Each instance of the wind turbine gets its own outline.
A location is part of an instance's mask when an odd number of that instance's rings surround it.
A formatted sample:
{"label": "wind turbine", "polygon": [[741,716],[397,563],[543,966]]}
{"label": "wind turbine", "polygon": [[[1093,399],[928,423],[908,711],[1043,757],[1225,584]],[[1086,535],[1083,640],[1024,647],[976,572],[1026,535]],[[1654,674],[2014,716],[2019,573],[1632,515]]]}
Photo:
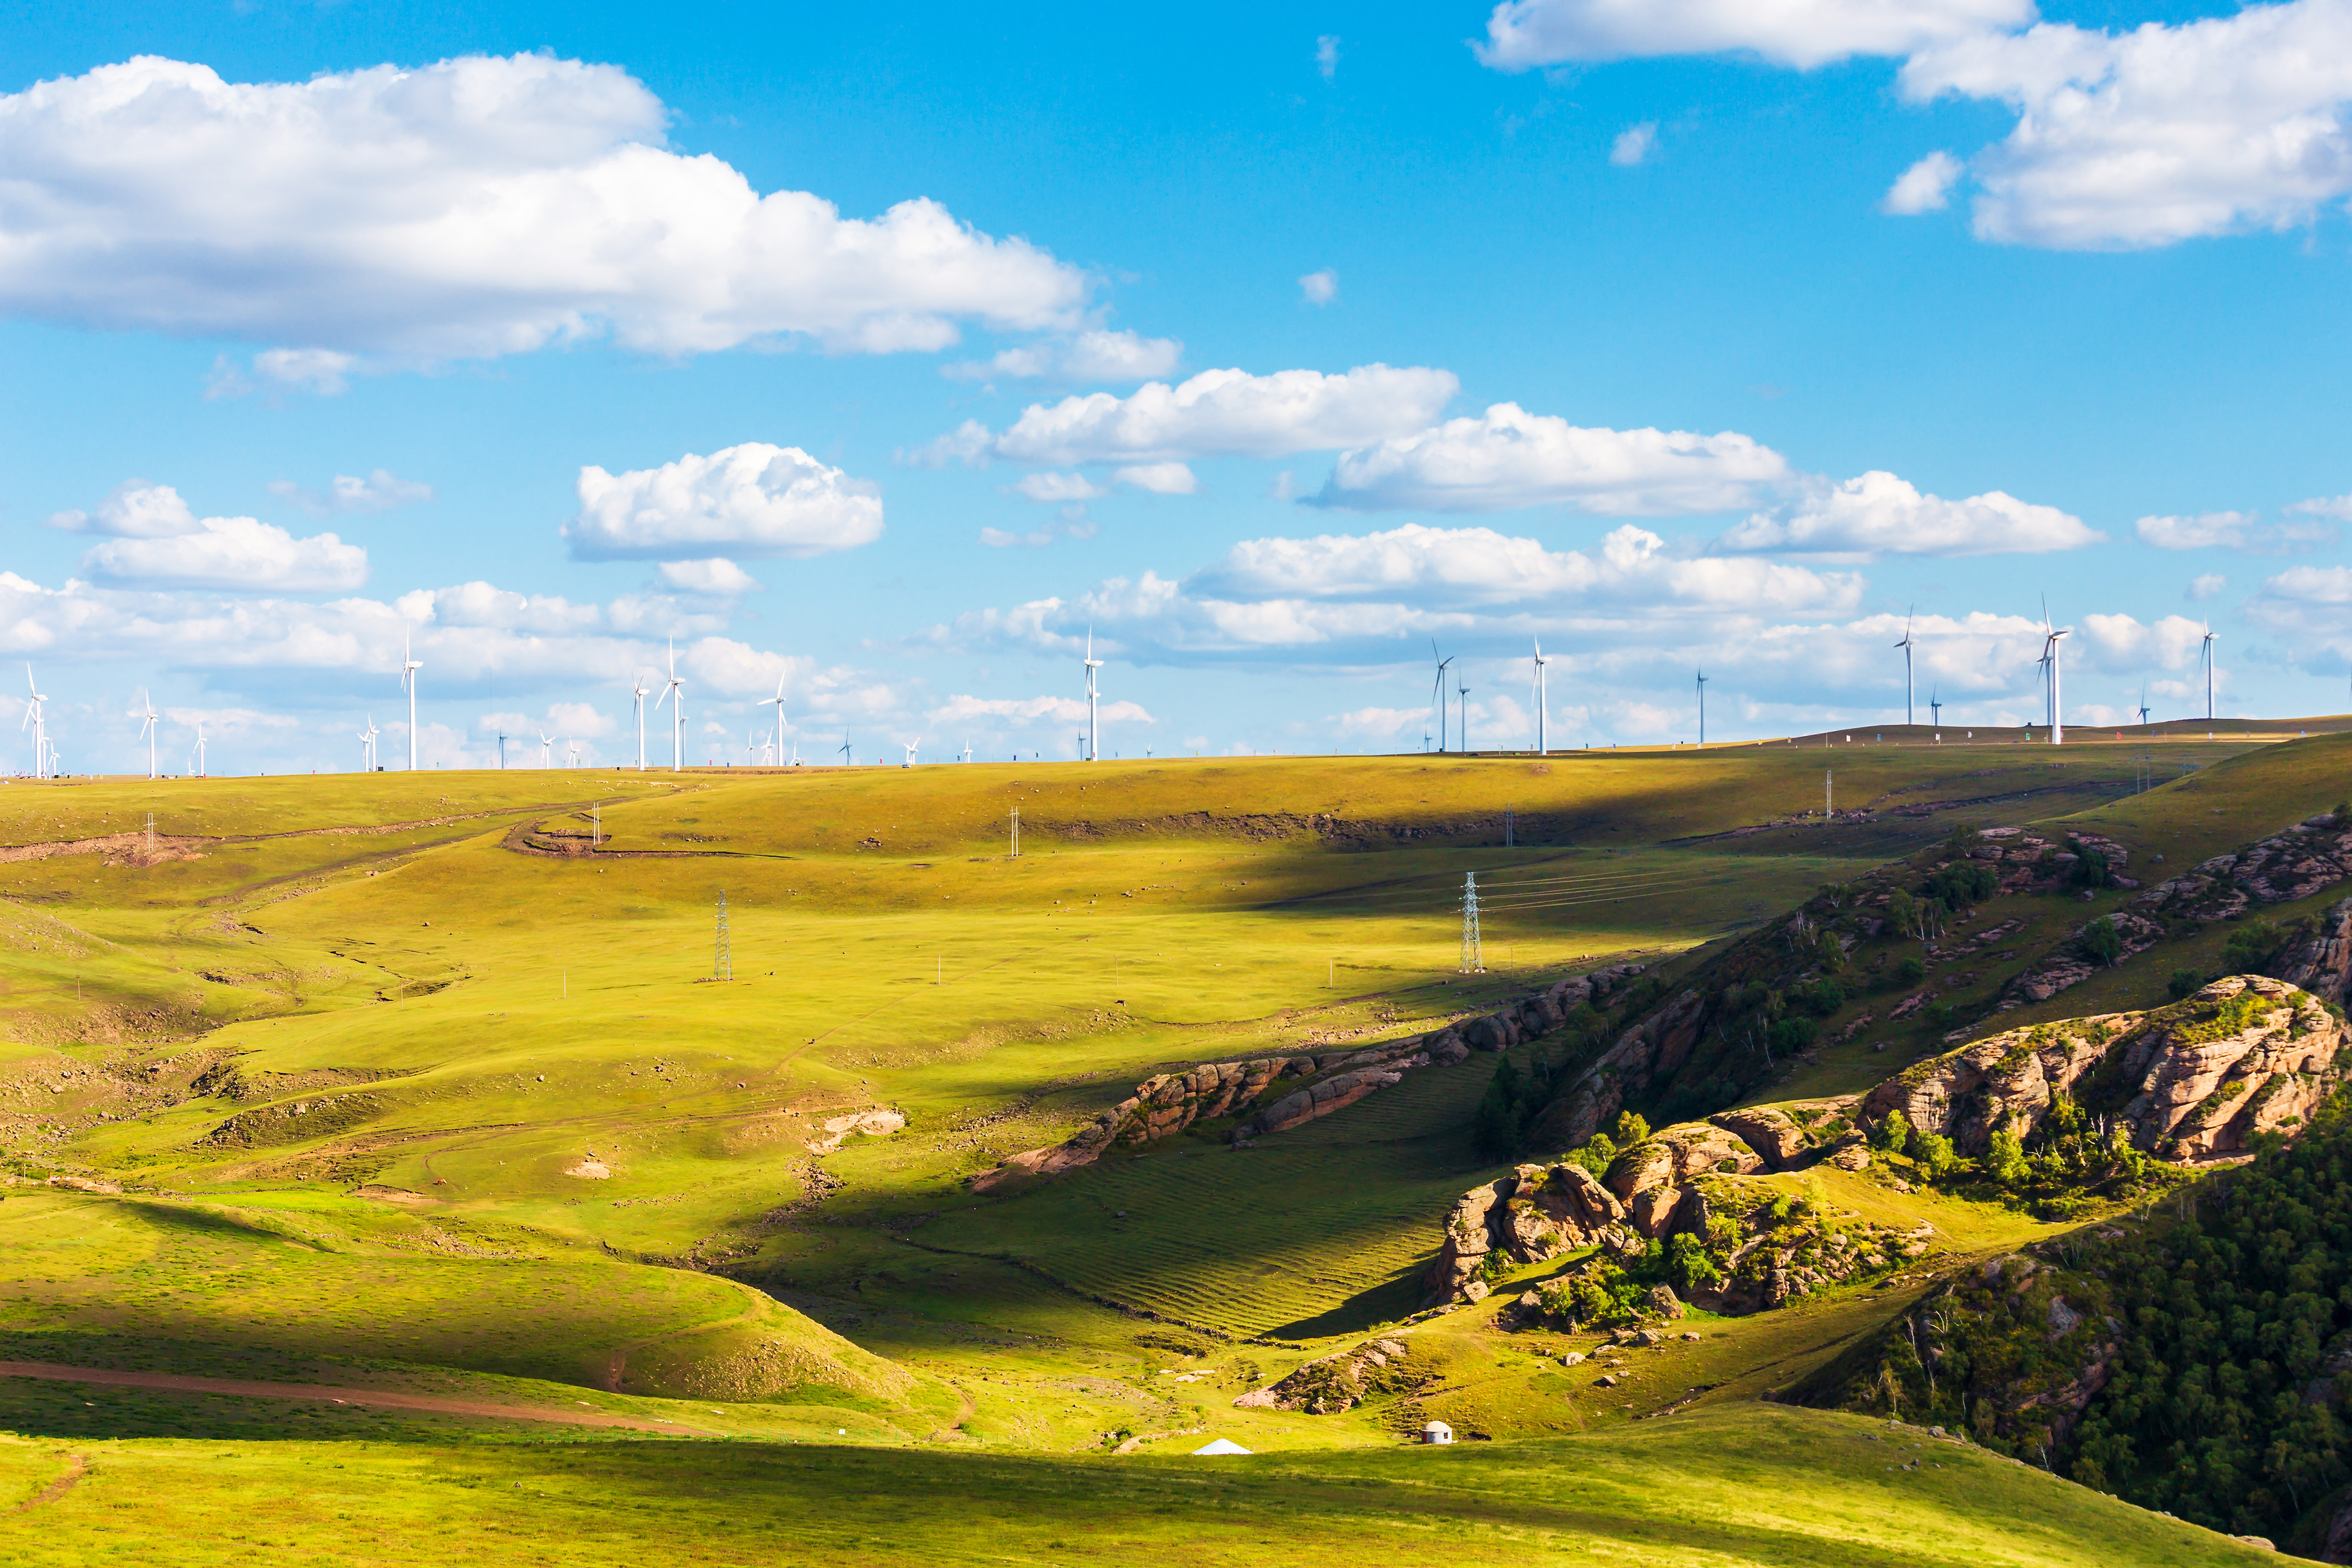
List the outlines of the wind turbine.
{"label": "wind turbine", "polygon": [[409,716],[407,734],[408,767],[412,771],[416,769],[416,671],[421,668],[421,662],[415,660],[411,653],[409,633],[404,632],[404,664],[402,673],[402,683],[408,697]]}
{"label": "wind turbine", "polygon": [[1938,698],[1939,687],[1931,686],[1931,699],[1930,704],[1933,727],[1940,729],[1940,702]]}
{"label": "wind turbine", "polygon": [[1546,708],[1547,705],[1545,672],[1548,660],[1541,654],[1539,638],[1534,640],[1534,664],[1536,695],[1538,751],[1539,756],[1548,756],[1548,746],[1546,735]]}
{"label": "wind turbine", "polygon": [[914,767],[920,737],[917,740],[902,743],[905,753],[905,760],[901,766],[908,768]]}
{"label": "wind turbine", "polygon": [[1914,682],[1912,652],[1914,645],[1911,628],[1914,618],[1914,611],[1906,611],[1905,636],[1895,647],[1904,652],[1906,656],[1906,703],[1905,726],[1909,727],[1914,723],[1916,685]]}
{"label": "wind turbine", "polygon": [[2052,744],[2063,744],[2063,691],[2061,660],[2061,639],[2071,633],[2072,628],[2051,630],[2045,601],[2045,622],[2051,728],[2050,740]]}
{"label": "wind turbine", "polygon": [[[2206,621],[2206,633],[2200,648],[2206,663],[2206,725],[2213,721],[2213,646],[2221,638],[2221,632],[2216,632],[2210,621]],[[29,665],[26,665],[26,675],[33,672]]]}
{"label": "wind turbine", "polygon": [[25,716],[20,722],[20,732],[29,726],[34,738],[35,751],[34,777],[39,779],[47,778],[48,747],[45,726],[45,695],[38,693],[31,668],[28,663],[26,667],[28,685],[29,698]]}
{"label": "wind turbine", "polygon": [[2142,699],[2137,710],[2141,726],[2145,727],[2148,725],[2150,710],[2145,700],[2147,692],[2147,688],[2144,682]]}
{"label": "wind turbine", "polygon": [[650,689],[643,685],[641,672],[635,678],[633,684],[635,725],[637,733],[637,771],[646,770],[646,755],[645,725],[646,710],[644,700]]}
{"label": "wind turbine", "polygon": [[1088,713],[1088,727],[1087,745],[1087,761],[1097,760],[1098,756],[1097,702],[1098,698],[1097,672],[1103,666],[1103,662],[1093,659],[1091,646],[1091,629],[1089,625],[1085,663],[1086,686]]}
{"label": "wind turbine", "polygon": [[962,760],[966,763],[971,762],[973,752],[968,741],[962,752]]}
{"label": "wind turbine", "polygon": [[148,777],[152,780],[158,777],[156,756],[156,743],[160,724],[160,716],[152,706],[152,694],[142,688],[141,716],[143,721],[141,737],[148,740],[150,751],[150,768]]}
{"label": "wind turbine", "polygon": [[574,739],[567,735],[566,741],[570,767],[577,768],[581,764],[581,754]]}
{"label": "wind turbine", "polygon": [[1443,755],[1445,750],[1445,719],[1444,678],[1450,664],[1454,662],[1452,658],[1437,659],[1437,646],[1433,638],[1433,658],[1435,662],[1435,676],[1433,688],[1433,705],[1436,713],[1438,724],[1438,752]]}
{"label": "wind turbine", "polygon": [[205,748],[201,718],[195,723],[195,737],[193,752],[193,777],[205,777]]}
{"label": "wind turbine", "polygon": [[1467,698],[1471,688],[1465,684],[1457,684],[1457,689],[1461,708],[1456,736],[1458,749],[1466,755],[1469,748],[1467,745]]}
{"label": "wind turbine", "polygon": [[1698,714],[1698,746],[1703,749],[1705,739],[1704,688],[1708,679],[1701,670],[1696,673],[1696,683]]}
{"label": "wind turbine", "polygon": [[551,750],[552,741],[551,737],[541,731],[539,737],[542,748],[542,768],[551,768]]}
{"label": "wind turbine", "polygon": [[773,705],[776,709],[775,719],[776,756],[782,758],[782,721],[784,698],[783,695],[786,674],[781,672],[775,695],[772,698],[761,699],[757,706]]}
{"label": "wind turbine", "polygon": [[674,639],[670,642],[667,682],[656,704],[656,710],[665,702],[670,702],[673,716],[673,772],[679,771],[682,767],[683,736],[682,690],[684,683],[675,673],[675,652]]}
{"label": "wind turbine", "polygon": [[854,758],[849,737],[845,733],[844,745],[839,748],[845,759],[845,766],[854,765]]}
{"label": "wind turbine", "polygon": [[366,765],[370,773],[378,769],[378,737],[381,731],[373,724],[372,713],[368,718],[368,727],[362,734],[366,750]]}

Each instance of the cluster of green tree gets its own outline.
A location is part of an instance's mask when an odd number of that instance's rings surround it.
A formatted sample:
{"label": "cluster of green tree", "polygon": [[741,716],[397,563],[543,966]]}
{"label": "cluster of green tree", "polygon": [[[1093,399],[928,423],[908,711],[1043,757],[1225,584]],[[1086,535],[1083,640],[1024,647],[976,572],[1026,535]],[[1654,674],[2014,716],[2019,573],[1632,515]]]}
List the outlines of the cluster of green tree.
{"label": "cluster of green tree", "polygon": [[2285,947],[2310,933],[2316,922],[2314,916],[2307,915],[2284,925],[2261,920],[2245,921],[2233,928],[2224,943],[2219,969],[2210,973],[2189,967],[2174,971],[2168,980],[2169,994],[2177,999],[2191,994],[2215,978],[2229,975],[2265,973]]}
{"label": "cluster of green tree", "polygon": [[2075,1237],[2060,1243],[2072,1265],[2063,1270],[2023,1263],[1969,1271],[1794,1396],[1964,1428],[1984,1445],[2044,1464],[2079,1482],[2230,1533],[2263,1535],[2291,1548],[2316,1545],[2352,1479],[2352,1124],[2340,1095],[2293,1145],[2270,1137],[2251,1165],[2186,1187],[2159,1213],[2172,1221],[2105,1245]]}
{"label": "cluster of green tree", "polygon": [[1979,1201],[1997,1201],[2045,1219],[2076,1218],[2168,1189],[2182,1178],[2176,1170],[2137,1151],[2122,1124],[2113,1122],[2104,1129],[2076,1099],[2061,1092],[2030,1139],[2006,1128],[1992,1133],[1986,1152],[1971,1158],[1958,1155],[1950,1138],[1908,1124],[1899,1111],[1889,1113],[1868,1130],[1870,1144],[1887,1166],[1926,1184]]}
{"label": "cluster of green tree", "polygon": [[1646,1139],[1652,1131],[1649,1123],[1635,1112],[1621,1112],[1612,1132],[1596,1133],[1580,1148],[1569,1156],[1570,1161],[1582,1166],[1597,1179],[1604,1179],[1618,1153]]}
{"label": "cluster of green tree", "polygon": [[1523,1068],[1509,1051],[1500,1054],[1494,1072],[1473,1116],[1472,1145],[1483,1158],[1498,1161],[1514,1159],[1529,1151],[1530,1135],[1538,1120],[1584,1061],[1610,1037],[1607,1016],[1586,1005],[1573,1010],[1561,1029],[1531,1051]]}

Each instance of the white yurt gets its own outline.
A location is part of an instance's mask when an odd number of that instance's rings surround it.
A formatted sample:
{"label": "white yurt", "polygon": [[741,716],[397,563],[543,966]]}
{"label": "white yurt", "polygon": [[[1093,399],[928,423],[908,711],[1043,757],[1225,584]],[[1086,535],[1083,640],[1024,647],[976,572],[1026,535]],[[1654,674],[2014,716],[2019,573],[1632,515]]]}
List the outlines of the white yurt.
{"label": "white yurt", "polygon": [[1192,1451],[1194,1456],[1248,1455],[1252,1451],[1228,1439],[1218,1438]]}
{"label": "white yurt", "polygon": [[1443,1421],[1432,1420],[1423,1429],[1422,1441],[1426,1444],[1448,1445],[1454,1443],[1454,1436],[1452,1427]]}

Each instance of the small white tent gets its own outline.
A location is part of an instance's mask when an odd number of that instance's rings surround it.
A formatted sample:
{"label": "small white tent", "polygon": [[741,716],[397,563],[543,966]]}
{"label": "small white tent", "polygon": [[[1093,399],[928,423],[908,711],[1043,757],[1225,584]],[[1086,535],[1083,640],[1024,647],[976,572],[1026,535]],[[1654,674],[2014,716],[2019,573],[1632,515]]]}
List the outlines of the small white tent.
{"label": "small white tent", "polygon": [[1444,1422],[1433,1420],[1424,1427],[1422,1436],[1423,1441],[1427,1444],[1452,1444],[1454,1440],[1453,1429]]}
{"label": "small white tent", "polygon": [[1194,1456],[1245,1455],[1253,1452],[1227,1439],[1218,1438],[1193,1451]]}

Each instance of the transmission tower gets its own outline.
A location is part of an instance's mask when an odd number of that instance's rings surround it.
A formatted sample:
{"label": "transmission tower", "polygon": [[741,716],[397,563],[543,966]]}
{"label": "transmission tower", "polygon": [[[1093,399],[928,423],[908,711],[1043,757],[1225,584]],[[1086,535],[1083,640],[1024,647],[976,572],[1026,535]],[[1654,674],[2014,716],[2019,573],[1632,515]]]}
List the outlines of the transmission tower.
{"label": "transmission tower", "polygon": [[724,892],[721,888],[718,898],[715,923],[714,979],[731,981],[731,958],[728,909]]}
{"label": "transmission tower", "polygon": [[145,829],[145,851],[151,855],[154,852],[155,846],[154,814],[149,811],[146,815]]}
{"label": "transmission tower", "polygon": [[1509,848],[1515,846],[1515,810],[1510,808],[1505,808],[1504,818],[1505,847]]}
{"label": "transmission tower", "polygon": [[1479,908],[1475,873],[1465,873],[1465,883],[1463,895],[1460,970],[1466,974],[1485,974],[1479,920]]}
{"label": "transmission tower", "polygon": [[1009,858],[1019,858],[1021,854],[1020,839],[1020,810],[1016,805],[1012,809],[1010,821],[1010,846]]}

